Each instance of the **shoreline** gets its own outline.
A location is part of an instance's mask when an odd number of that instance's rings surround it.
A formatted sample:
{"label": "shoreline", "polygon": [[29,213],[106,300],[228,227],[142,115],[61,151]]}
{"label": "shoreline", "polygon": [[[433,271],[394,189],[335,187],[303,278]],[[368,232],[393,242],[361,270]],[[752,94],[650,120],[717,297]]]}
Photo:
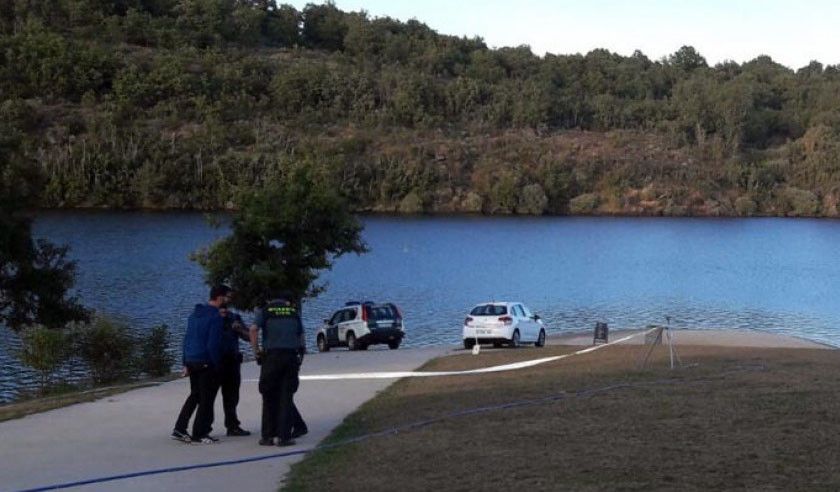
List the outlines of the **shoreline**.
{"label": "shoreline", "polygon": [[[431,211],[415,213],[366,209],[353,211],[353,214],[362,217],[403,218],[506,218],[511,219],[534,218],[628,218],[651,219],[716,219],[723,220],[746,219],[804,219],[839,220],[840,216],[824,215],[795,215],[763,214],[739,215],[701,214],[679,215],[657,214],[623,213],[562,214],[558,213],[529,214],[507,213],[495,214],[476,212]],[[176,214],[232,214],[236,212],[235,208],[148,207],[75,206],[77,207],[40,207],[33,210],[36,214],[45,213],[113,213],[162,215],[171,213]]]}

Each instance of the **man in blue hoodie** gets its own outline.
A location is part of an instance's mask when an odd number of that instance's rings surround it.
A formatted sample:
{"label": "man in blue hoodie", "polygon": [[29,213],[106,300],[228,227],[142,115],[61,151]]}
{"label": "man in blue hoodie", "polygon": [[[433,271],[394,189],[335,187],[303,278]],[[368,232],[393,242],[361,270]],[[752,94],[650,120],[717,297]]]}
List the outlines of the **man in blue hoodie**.
{"label": "man in blue hoodie", "polygon": [[[210,444],[218,440],[209,435],[212,429],[214,401],[219,388],[219,373],[222,361],[222,341],[224,322],[218,308],[227,303],[230,290],[227,286],[213,286],[210,291],[210,299],[207,304],[197,304],[189,317],[183,344],[183,363],[190,380],[190,394],[184,404],[176,422],[172,437],[177,440]],[[187,434],[187,426],[197,400],[198,406],[193,424],[192,435]]]}

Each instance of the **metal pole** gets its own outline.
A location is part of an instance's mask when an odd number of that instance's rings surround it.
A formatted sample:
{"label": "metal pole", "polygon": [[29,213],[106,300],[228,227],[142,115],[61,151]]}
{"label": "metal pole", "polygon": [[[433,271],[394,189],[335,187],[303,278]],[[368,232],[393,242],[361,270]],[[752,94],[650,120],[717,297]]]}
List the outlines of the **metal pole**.
{"label": "metal pole", "polygon": [[673,342],[671,333],[670,328],[670,316],[666,316],[666,326],[668,342],[669,346],[670,362],[670,366],[673,371],[674,368],[674,355]]}

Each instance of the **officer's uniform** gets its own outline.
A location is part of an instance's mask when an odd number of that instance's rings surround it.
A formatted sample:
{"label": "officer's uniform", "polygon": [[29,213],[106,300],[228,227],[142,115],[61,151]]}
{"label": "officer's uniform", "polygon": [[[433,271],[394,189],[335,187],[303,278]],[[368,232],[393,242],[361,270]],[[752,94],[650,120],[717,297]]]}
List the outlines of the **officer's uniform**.
{"label": "officer's uniform", "polygon": [[262,332],[262,346],[263,354],[259,384],[259,390],[263,398],[261,439],[268,440],[277,437],[281,442],[290,440],[293,421],[292,399],[298,376],[298,355],[304,348],[303,326],[297,308],[284,301],[271,301],[267,307],[257,312],[255,323]]}

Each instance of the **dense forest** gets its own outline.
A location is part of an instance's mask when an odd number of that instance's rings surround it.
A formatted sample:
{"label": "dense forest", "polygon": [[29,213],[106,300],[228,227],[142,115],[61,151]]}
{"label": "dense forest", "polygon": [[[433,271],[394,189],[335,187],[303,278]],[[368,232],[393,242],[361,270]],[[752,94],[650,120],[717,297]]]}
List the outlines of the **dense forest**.
{"label": "dense forest", "polygon": [[343,12],[332,3],[311,4],[300,10],[267,0],[0,0],[0,112],[3,147],[20,168],[39,174],[43,207],[191,208],[210,209],[234,206],[236,194],[297,166],[312,166],[346,194],[357,211],[677,215],[758,215],[837,216],[840,199],[840,67],[813,63],[793,71],[764,55],[743,64],[728,62],[710,67],[700,53],[687,45],[664,59],[652,60],[639,51],[627,58],[601,49],[582,55],[534,55],[527,46],[491,49],[480,39],[441,35],[420,22],[369,17],[365,12]]}

